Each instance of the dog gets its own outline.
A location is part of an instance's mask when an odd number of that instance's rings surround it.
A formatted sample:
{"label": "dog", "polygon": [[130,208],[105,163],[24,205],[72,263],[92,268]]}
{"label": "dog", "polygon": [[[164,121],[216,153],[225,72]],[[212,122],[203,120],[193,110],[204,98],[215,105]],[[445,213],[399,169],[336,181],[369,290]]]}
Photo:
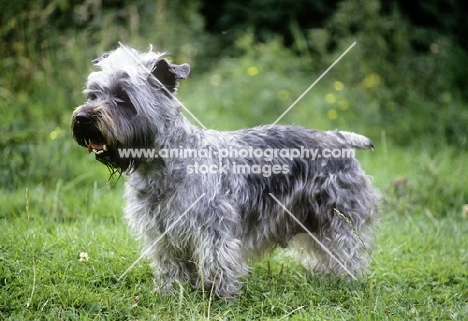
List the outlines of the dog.
{"label": "dog", "polygon": [[312,272],[347,277],[361,276],[368,265],[378,219],[380,194],[354,157],[335,157],[344,150],[373,149],[372,141],[362,135],[343,131],[321,131],[293,126],[262,126],[229,132],[202,129],[191,124],[181,111],[183,106],[175,96],[179,79],[186,79],[190,71],[189,64],[176,65],[164,58],[164,53],[142,52],[123,45],[93,61],[96,70],[88,76],[85,92],[86,102],[74,110],[71,124],[72,134],[77,143],[95,154],[96,159],[110,168],[113,174],[125,174],[125,216],[131,228],[144,242],[144,253],[149,257],[155,276],[154,280],[155,290],[164,295],[171,294],[175,284],[185,284],[195,288],[211,290],[220,298],[232,298],[239,295],[251,262],[276,248],[297,245],[302,256],[297,258]]}

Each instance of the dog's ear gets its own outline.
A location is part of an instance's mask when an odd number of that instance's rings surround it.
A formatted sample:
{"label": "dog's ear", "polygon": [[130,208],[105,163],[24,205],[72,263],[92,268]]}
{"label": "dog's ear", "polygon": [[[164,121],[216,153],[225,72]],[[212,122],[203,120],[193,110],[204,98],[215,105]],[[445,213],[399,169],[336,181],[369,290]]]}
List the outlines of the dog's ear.
{"label": "dog's ear", "polygon": [[187,64],[177,65],[169,63],[166,59],[161,59],[157,61],[154,69],[153,69],[152,73],[164,86],[172,92],[174,92],[176,87],[176,79],[185,79],[188,77],[190,70],[190,66]]}
{"label": "dog's ear", "polygon": [[99,57],[93,60],[92,59],[92,64],[95,66],[96,65],[101,61],[106,58],[110,55],[110,52],[105,52],[107,53],[104,53]]}

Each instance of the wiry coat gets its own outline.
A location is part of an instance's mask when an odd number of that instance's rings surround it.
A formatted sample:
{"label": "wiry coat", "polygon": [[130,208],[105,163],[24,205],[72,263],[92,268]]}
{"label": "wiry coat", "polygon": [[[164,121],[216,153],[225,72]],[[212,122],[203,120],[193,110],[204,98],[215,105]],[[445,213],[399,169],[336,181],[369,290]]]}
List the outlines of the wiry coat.
{"label": "wiry coat", "polygon": [[[354,133],[335,131],[325,132],[293,126],[263,126],[231,132],[203,130],[190,124],[181,112],[179,103],[172,95],[176,89],[176,78],[187,78],[189,70],[188,65],[172,65],[155,52],[141,53],[131,49],[123,47],[98,59],[96,63],[100,70],[89,75],[86,92],[89,101],[75,110],[72,120],[73,134],[78,143],[96,152],[96,158],[114,170],[128,174],[125,190],[125,216],[133,230],[143,239],[155,272],[155,286],[162,293],[171,292],[174,282],[189,283],[195,287],[213,288],[219,297],[230,297],[238,293],[243,277],[248,273],[250,260],[279,246],[284,247],[296,242],[302,249],[302,263],[314,272],[341,275],[346,271],[320,245],[308,236],[304,237],[305,232],[271,195],[273,195],[352,273],[361,274],[365,269],[372,246],[379,201],[379,195],[355,158],[292,158],[278,157],[268,160],[256,157],[219,157],[221,149],[314,149],[322,151],[326,149],[373,148],[372,143],[365,137]],[[165,149],[211,149],[213,157],[171,158],[122,158],[117,151],[123,148],[149,148],[159,151]],[[278,166],[289,170],[285,173],[266,175],[233,171],[239,165]],[[199,174],[187,172],[194,163],[227,168],[227,172]],[[178,221],[180,217],[190,206],[194,206]],[[158,243],[153,242],[162,236]]]}

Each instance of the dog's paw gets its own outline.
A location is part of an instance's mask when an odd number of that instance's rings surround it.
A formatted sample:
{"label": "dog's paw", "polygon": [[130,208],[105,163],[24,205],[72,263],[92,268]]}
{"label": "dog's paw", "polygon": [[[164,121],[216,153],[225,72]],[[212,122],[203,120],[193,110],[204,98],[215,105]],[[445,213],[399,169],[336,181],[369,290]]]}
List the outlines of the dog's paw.
{"label": "dog's paw", "polygon": [[175,291],[174,287],[172,283],[166,283],[162,284],[158,281],[157,280],[153,280],[153,291],[157,293],[162,296],[167,296],[171,295]]}

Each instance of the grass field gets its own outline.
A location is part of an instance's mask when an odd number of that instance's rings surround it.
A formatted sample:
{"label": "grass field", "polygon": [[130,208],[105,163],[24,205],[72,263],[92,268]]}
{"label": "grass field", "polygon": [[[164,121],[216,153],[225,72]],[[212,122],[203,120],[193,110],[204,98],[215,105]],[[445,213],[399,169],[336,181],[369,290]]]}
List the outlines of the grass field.
{"label": "grass field", "polygon": [[152,275],[147,260],[139,262],[122,281],[116,279],[138,258],[140,245],[130,234],[122,217],[122,180],[108,185],[105,169],[82,153],[80,161],[85,176],[69,182],[56,178],[54,187],[37,186],[1,193],[2,209],[0,243],[0,317],[7,320],[31,319],[188,320],[359,320],[409,320],[462,320],[468,316],[468,214],[461,209],[467,192],[463,180],[468,174],[465,164],[466,156],[448,148],[431,155],[422,149],[405,149],[376,142],[377,150],[373,153],[361,152],[357,155],[386,197],[373,260],[366,278],[353,282],[311,276],[280,252],[255,264],[252,272],[245,282],[243,293],[235,303],[212,298],[211,294],[182,289],[170,297],[162,297],[152,292]]}

